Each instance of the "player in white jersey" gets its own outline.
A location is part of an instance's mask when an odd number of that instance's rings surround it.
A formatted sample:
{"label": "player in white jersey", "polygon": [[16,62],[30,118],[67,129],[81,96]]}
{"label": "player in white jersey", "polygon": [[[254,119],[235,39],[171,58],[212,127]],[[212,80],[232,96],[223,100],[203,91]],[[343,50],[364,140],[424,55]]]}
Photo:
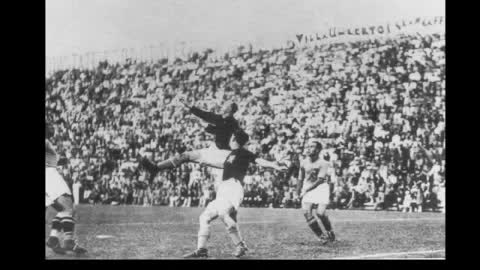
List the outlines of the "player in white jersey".
{"label": "player in white jersey", "polygon": [[[57,154],[52,144],[48,139],[53,135],[53,128],[47,124],[46,127],[46,140],[45,144],[46,154],[46,173],[45,177],[46,195],[46,208],[51,207],[57,211],[57,215],[52,219],[50,235],[47,241],[47,246],[51,248],[56,254],[66,254],[67,251],[70,251],[77,255],[85,254],[87,251],[76,243],[74,236],[75,221],[74,218],[74,206],[72,192],[63,178],[59,173],[56,166],[58,161]],[[60,235],[63,231],[63,246],[60,243]]]}
{"label": "player in white jersey", "polygon": [[329,203],[330,197],[330,190],[327,177],[332,166],[331,162],[324,159],[319,156],[321,149],[321,143],[312,141],[307,144],[306,153],[308,157],[301,161],[300,170],[300,175],[297,192],[302,200],[302,207],[308,225],[319,238],[324,243],[335,240],[335,236],[329,219],[326,213],[326,209]]}

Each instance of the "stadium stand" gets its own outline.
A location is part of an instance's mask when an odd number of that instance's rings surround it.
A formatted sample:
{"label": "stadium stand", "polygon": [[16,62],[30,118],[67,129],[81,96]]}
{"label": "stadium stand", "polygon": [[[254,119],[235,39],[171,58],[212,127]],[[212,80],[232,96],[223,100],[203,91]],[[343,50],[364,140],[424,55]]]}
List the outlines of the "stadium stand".
{"label": "stadium stand", "polygon": [[80,191],[80,203],[158,205],[191,207],[204,206],[215,197],[211,169],[194,164],[184,164],[178,169],[153,175],[139,166],[140,155],[149,155],[156,160],[162,160],[178,152],[206,147],[212,139],[204,130],[201,121],[179,109],[174,99],[180,94],[204,110],[214,110],[227,99],[237,102],[240,108],[236,116],[251,138],[248,149],[258,152],[263,158],[281,160],[290,166],[287,174],[253,168],[246,177],[244,207],[299,207],[299,202],[295,190],[303,147],[307,140],[314,138],[323,141],[322,156],[328,156],[337,166],[331,181],[331,208],[358,208],[435,211],[445,206],[445,35],[427,35],[402,35],[392,38],[320,45],[308,48],[265,50],[239,50],[235,54],[213,59],[208,51],[195,53],[187,60],[143,62],[128,59],[122,63],[101,62],[94,70],[69,69],[57,71],[46,79],[46,114],[55,125],[54,143],[61,157],[58,165],[66,180]]}

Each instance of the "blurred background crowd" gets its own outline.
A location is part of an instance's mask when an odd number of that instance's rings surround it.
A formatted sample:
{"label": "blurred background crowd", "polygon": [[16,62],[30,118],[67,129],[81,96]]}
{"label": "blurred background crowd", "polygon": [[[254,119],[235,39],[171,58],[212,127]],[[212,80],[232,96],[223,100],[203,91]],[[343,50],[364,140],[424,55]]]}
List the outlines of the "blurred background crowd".
{"label": "blurred background crowd", "polygon": [[214,174],[211,169],[193,163],[185,164],[174,170],[153,174],[139,165],[140,158],[145,155],[156,161],[163,160],[183,151],[208,147],[213,138],[203,130],[206,124],[180,107],[176,101],[181,95],[201,109],[215,112],[227,99],[236,102],[240,107],[235,116],[250,136],[249,149],[266,159],[284,162],[290,167],[286,174],[252,166],[244,182],[245,192],[244,207],[296,208],[300,206],[296,191],[300,162],[304,157],[304,145],[310,139],[322,141],[322,157],[334,163],[335,168],[331,173],[331,208],[337,209],[370,207],[377,210],[390,209],[401,211],[444,211],[445,197],[445,34],[421,35],[417,34],[350,42],[319,45],[314,47],[266,50],[240,47],[237,52],[218,59],[210,57],[212,50],[195,53],[187,59],[161,59],[155,62],[139,62],[128,59],[122,63],[101,62],[94,70],[69,69],[57,71],[46,79],[46,114],[56,129],[52,140],[60,157],[58,165],[60,172],[71,185],[80,203],[103,204],[164,205],[175,207],[204,207],[215,197]]}

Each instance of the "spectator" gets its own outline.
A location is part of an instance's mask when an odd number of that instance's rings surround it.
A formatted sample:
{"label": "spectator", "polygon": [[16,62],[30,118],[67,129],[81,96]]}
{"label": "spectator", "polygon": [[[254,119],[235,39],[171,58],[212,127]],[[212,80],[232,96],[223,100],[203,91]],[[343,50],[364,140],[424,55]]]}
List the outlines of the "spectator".
{"label": "spectator", "polygon": [[[444,34],[434,34],[425,38],[419,35],[402,35],[369,41],[359,41],[320,45],[313,48],[305,48],[238,52],[220,59],[213,59],[208,51],[201,56],[170,62],[163,59],[153,63],[140,62],[129,59],[117,65],[102,61],[94,70],[79,69],[59,70],[46,79],[46,112],[55,124],[54,142],[61,157],[58,164],[66,180],[76,185],[88,203],[152,204],[193,206],[196,199],[200,207],[205,207],[214,196],[210,169],[194,164],[185,164],[176,170],[155,174],[138,165],[138,158],[146,153],[156,160],[163,160],[179,152],[206,147],[211,139],[197,120],[175,107],[174,96],[180,92],[202,109],[211,110],[226,100],[234,100],[240,107],[236,117],[251,136],[250,147],[258,149],[262,158],[276,158],[289,165],[287,174],[252,169],[245,179],[245,205],[253,206],[290,207],[297,205],[291,193],[298,177],[298,161],[302,158],[303,144],[309,138],[321,139],[337,171],[332,178],[341,178],[332,190],[333,207],[364,207],[365,202],[372,202],[378,210],[405,205],[406,190],[413,185],[413,195],[420,211],[441,207],[444,212],[445,167],[445,46],[432,45],[444,39]],[[434,161],[431,165],[419,145],[427,148]],[[160,192],[154,186],[163,183]]]}
{"label": "spectator", "polygon": [[414,202],[414,198],[410,191],[411,190],[406,190],[403,198],[403,202],[402,206],[403,212],[412,212]]}
{"label": "spectator", "polygon": [[169,205],[171,207],[175,207],[179,206],[180,200],[179,192],[177,188],[173,188],[170,190],[169,199],[170,200]]}

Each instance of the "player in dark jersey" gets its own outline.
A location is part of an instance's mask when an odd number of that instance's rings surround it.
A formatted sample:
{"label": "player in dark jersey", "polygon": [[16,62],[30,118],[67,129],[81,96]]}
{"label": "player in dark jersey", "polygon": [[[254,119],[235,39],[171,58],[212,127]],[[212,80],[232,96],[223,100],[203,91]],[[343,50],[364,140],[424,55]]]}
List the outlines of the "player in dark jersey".
{"label": "player in dark jersey", "polygon": [[[64,179],[59,173],[56,166],[58,161],[57,154],[53,146],[48,139],[54,134],[51,125],[47,124],[46,127],[46,141],[45,145],[46,153],[46,174],[45,178],[46,194],[46,208],[51,207],[58,212],[51,222],[51,228],[49,237],[47,241],[47,246],[53,250],[56,254],[65,254],[68,250],[78,255],[85,254],[87,250],[79,246],[74,239],[75,220],[74,219],[74,203],[71,191]],[[63,232],[63,248],[60,242],[60,238],[59,237],[61,232]]]}
{"label": "player in dark jersey", "polygon": [[220,114],[216,114],[211,112],[207,112],[199,109],[194,106],[190,107],[184,100],[180,100],[180,103],[187,108],[188,108],[191,113],[209,123],[206,132],[213,134],[215,138],[215,141],[210,148],[185,152],[175,156],[167,160],[154,164],[146,158],[143,159],[142,164],[147,168],[155,172],[166,169],[174,168],[185,162],[195,162],[217,168],[222,168],[225,158],[229,155],[230,151],[229,141],[234,131],[240,127],[237,121],[233,116],[238,109],[237,103],[227,102],[223,107]]}
{"label": "player in dark jersey", "polygon": [[248,136],[243,130],[237,129],[233,134],[229,144],[232,150],[225,159],[223,165],[223,170],[222,181],[218,188],[217,195],[214,201],[211,202],[200,216],[199,220],[200,226],[198,236],[197,249],[193,252],[184,256],[186,258],[197,258],[208,257],[208,252],[206,246],[207,241],[210,235],[210,224],[214,219],[219,218],[225,224],[227,231],[236,247],[234,257],[240,257],[246,254],[247,248],[240,234],[237,222],[237,211],[243,199],[244,192],[243,191],[242,183],[250,164],[254,163],[260,166],[283,171],[287,170],[287,166],[279,166],[278,164],[259,158],[254,154],[242,147],[248,142]]}

